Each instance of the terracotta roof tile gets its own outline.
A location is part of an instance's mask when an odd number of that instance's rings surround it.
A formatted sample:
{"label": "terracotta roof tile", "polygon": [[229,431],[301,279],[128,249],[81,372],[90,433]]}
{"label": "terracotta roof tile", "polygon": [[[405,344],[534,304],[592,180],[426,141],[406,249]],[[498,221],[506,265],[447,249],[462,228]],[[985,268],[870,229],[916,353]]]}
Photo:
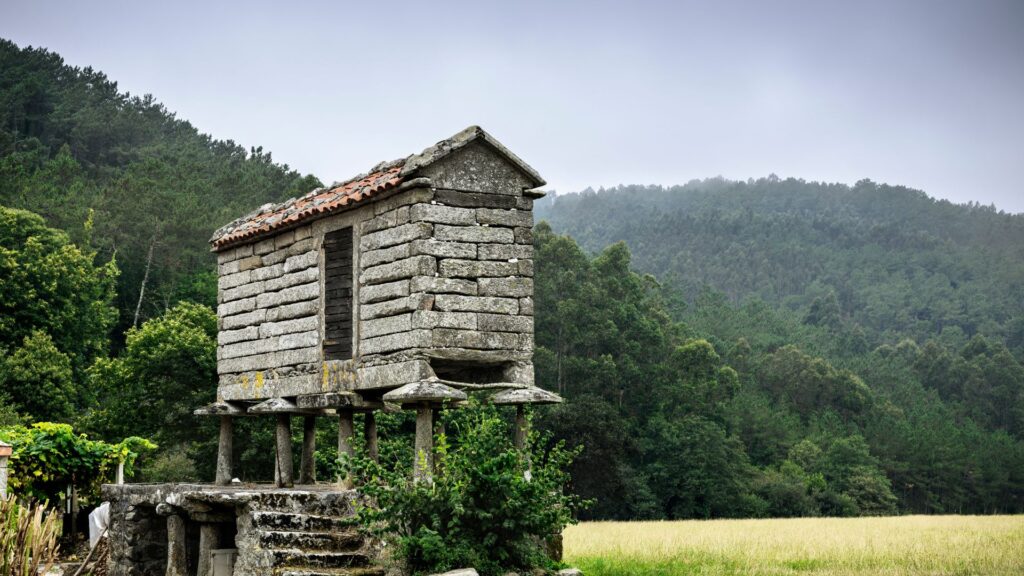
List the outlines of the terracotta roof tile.
{"label": "terracotta roof tile", "polygon": [[211,241],[216,251],[274,230],[295,226],[302,222],[334,211],[339,208],[356,203],[398,186],[404,180],[400,174],[404,161],[397,161],[378,167],[371,173],[328,188],[317,189],[301,197],[292,199],[282,204],[263,206],[257,211],[219,229],[214,235]]}

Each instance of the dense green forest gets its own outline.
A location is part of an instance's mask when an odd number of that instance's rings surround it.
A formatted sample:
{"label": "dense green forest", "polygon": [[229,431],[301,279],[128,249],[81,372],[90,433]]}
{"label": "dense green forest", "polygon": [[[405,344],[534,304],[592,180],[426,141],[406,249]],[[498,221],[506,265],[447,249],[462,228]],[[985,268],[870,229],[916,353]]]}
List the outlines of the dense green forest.
{"label": "dense green forest", "polygon": [[[751,481],[755,495],[769,502],[815,493],[813,474],[820,474],[831,490],[857,477],[878,489],[887,484],[899,510],[919,512],[1021,510],[1024,493],[1024,217],[976,205],[955,205],[910,189],[862,181],[850,186],[768,178],[746,182],[711,179],[671,188],[634,186],[548,197],[536,204],[537,217],[577,240],[585,253],[599,253],[596,261],[628,244],[636,269],[655,274],[662,287],[662,309],[691,337],[704,338],[740,378],[734,394],[713,414],[727,435],[741,444],[744,459],[759,470]],[[864,470],[883,471],[885,478],[829,472],[830,464],[802,465],[808,450],[827,459],[839,439],[862,452]],[[616,448],[638,461],[645,461],[642,443]],[[605,408],[620,404],[613,390],[603,390]],[[819,512],[835,511],[836,502],[818,502]]]}
{"label": "dense green forest", "polygon": [[[567,397],[567,403],[534,414],[540,429],[585,449],[572,467],[575,491],[598,502],[584,514],[599,518],[662,518],[1024,511],[1024,218],[977,206],[955,206],[914,191],[866,182],[850,187],[768,179],[746,183],[711,180],[671,189],[637,187],[545,199],[537,204],[536,255],[536,363],[538,383]],[[46,420],[74,424],[77,430],[115,442],[131,434],[152,438],[161,449],[140,463],[141,479],[211,478],[216,430],[190,411],[211,399],[216,379],[215,261],[206,242],[214,228],[262,204],[304,192],[320,183],[273,162],[269,153],[210,139],[150,98],[128,96],[98,71],[68,67],[56,54],[0,41],[0,425]],[[238,424],[246,440],[237,472],[247,478],[267,469],[271,433],[258,418]],[[411,441],[408,416],[381,420],[384,444]],[[330,442],[323,442],[319,464],[332,466]]]}

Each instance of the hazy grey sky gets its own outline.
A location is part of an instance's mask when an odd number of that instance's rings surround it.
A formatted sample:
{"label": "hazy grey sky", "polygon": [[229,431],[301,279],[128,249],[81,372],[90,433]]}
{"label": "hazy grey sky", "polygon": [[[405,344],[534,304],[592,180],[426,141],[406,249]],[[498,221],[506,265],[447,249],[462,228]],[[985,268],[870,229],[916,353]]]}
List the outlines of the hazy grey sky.
{"label": "hazy grey sky", "polygon": [[480,124],[534,166],[560,192],[625,183],[673,184],[716,175],[739,179],[770,174],[852,183],[861,178],[909,186],[959,202],[973,200],[1024,213],[1024,0],[896,1],[602,2],[598,1],[474,2],[114,2],[0,0],[0,35],[22,45],[43,46],[62,54],[69,64],[98,68],[133,94],[149,93],[206,134],[273,151],[275,159],[331,182],[420,149],[471,124]]}

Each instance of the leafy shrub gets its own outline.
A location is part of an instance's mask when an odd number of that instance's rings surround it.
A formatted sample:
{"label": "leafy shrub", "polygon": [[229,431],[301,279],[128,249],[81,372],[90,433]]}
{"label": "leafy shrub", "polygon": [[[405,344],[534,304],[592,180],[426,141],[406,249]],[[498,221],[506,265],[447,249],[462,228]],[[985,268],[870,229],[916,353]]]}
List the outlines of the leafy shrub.
{"label": "leafy shrub", "polygon": [[160,452],[139,461],[138,481],[155,483],[170,482],[198,482],[200,478],[194,461],[189,456],[187,448],[183,444]]}
{"label": "leafy shrub", "polygon": [[0,428],[0,439],[10,443],[14,449],[9,463],[10,477],[10,487],[13,492],[45,501],[50,501],[58,497],[71,482],[87,495],[97,494],[100,483],[112,481],[118,462],[124,462],[126,474],[131,475],[135,460],[140,452],[157,448],[154,444],[142,438],[130,437],[116,444],[90,440],[83,434],[75,434],[70,425],[42,422],[29,427],[19,426]]}
{"label": "leafy shrub", "polygon": [[512,428],[493,407],[475,407],[442,414],[451,437],[441,433],[435,440],[435,473],[432,481],[412,482],[407,469],[389,470],[362,456],[344,460],[341,465],[351,473],[371,504],[360,508],[358,519],[365,530],[396,543],[398,554],[413,573],[442,571],[472,565],[484,576],[552,564],[543,549],[545,540],[574,521],[575,511],[588,504],[566,491],[570,478],[565,471],[578,451],[566,451],[560,442],[545,449],[541,438],[534,434],[529,438],[527,451],[532,461],[531,474],[524,474],[530,465],[526,457],[512,446]]}
{"label": "leafy shrub", "polygon": [[0,499],[0,576],[35,576],[40,573],[45,573],[52,565],[57,555],[61,530],[61,520],[59,512],[55,510],[49,511],[42,505],[19,505],[12,496],[5,499]]}

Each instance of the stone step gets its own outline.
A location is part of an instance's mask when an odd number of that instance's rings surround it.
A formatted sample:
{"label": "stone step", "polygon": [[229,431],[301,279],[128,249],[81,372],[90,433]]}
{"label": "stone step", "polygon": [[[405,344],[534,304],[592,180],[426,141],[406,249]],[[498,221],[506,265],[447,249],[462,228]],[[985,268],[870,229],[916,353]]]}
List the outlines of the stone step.
{"label": "stone step", "polygon": [[275,570],[276,576],[384,576],[388,573],[386,569],[379,567],[349,567],[347,568],[318,568],[314,569],[298,568],[280,568]]}
{"label": "stone step", "polygon": [[355,511],[354,503],[358,495],[355,491],[306,491],[297,489],[295,490],[273,491],[262,493],[251,503],[254,510],[310,514],[332,516],[352,516]]}
{"label": "stone step", "polygon": [[296,549],[270,550],[271,564],[276,567],[291,569],[303,569],[340,568],[367,567],[370,563],[369,557],[365,554],[356,552],[341,552],[307,551]]}
{"label": "stone step", "polygon": [[353,529],[351,521],[339,517],[309,514],[260,511],[253,512],[253,523],[258,529],[268,531],[299,532],[344,532]]}
{"label": "stone step", "polygon": [[357,550],[364,544],[364,538],[354,530],[327,532],[280,531],[264,530],[259,533],[260,544],[266,549],[293,549],[310,550],[349,551]]}

